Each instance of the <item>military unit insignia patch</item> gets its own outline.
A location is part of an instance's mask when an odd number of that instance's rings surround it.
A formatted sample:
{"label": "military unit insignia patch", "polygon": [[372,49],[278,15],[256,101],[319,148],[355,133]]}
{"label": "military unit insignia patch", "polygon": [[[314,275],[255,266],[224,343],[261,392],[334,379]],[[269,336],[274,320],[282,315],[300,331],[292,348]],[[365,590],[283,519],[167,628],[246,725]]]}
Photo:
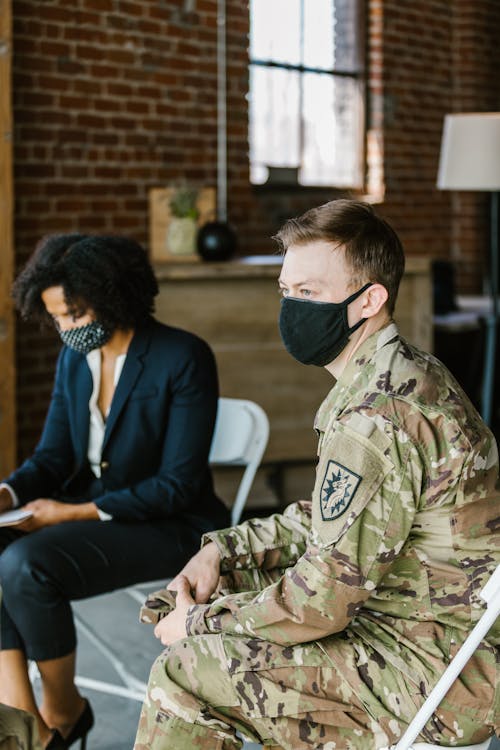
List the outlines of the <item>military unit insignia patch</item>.
{"label": "military unit insignia patch", "polygon": [[320,501],[322,517],[324,521],[332,521],[339,517],[348,509],[362,479],[362,477],[333,460],[329,460],[326,469],[320,492]]}

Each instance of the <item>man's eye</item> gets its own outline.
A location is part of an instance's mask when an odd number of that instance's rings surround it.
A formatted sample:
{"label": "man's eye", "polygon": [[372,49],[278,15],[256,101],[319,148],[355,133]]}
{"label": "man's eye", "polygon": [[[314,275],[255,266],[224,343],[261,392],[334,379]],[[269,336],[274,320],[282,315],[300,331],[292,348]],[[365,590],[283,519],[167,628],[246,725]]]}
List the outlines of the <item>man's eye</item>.
{"label": "man's eye", "polygon": [[301,289],[301,295],[305,297],[311,297],[313,293],[312,292],[310,289]]}
{"label": "man's eye", "polygon": [[280,296],[284,297],[288,296],[289,292],[287,288],[281,287],[280,286],[279,291]]}

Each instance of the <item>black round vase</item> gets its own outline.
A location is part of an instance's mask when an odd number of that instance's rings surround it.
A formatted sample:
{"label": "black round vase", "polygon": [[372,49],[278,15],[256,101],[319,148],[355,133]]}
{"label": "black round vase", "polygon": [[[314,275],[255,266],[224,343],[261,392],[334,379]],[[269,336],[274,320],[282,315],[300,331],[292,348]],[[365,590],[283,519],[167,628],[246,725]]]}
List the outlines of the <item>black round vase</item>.
{"label": "black round vase", "polygon": [[206,223],[200,229],[197,236],[197,249],[202,258],[207,261],[223,261],[228,259],[235,253],[237,242],[236,233],[227,223],[216,221]]}

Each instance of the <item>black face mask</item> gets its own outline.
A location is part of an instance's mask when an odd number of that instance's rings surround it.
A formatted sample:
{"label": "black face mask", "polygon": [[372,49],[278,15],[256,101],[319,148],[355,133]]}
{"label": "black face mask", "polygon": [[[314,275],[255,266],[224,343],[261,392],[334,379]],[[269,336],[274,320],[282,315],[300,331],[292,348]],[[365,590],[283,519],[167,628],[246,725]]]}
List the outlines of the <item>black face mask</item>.
{"label": "black face mask", "polygon": [[319,366],[323,366],[333,361],[347,345],[350,335],[362,325],[367,319],[363,318],[354,325],[349,328],[347,313],[347,306],[373,284],[369,282],[356,292],[340,303],[319,302],[310,300],[288,297],[282,298],[279,322],[280,333],[285,347],[290,354],[300,362]]}
{"label": "black face mask", "polygon": [[85,325],[72,328],[63,331],[58,328],[57,329],[61,339],[65,345],[85,355],[91,351],[104,345],[111,337],[112,332],[100,323],[96,321],[92,321]]}

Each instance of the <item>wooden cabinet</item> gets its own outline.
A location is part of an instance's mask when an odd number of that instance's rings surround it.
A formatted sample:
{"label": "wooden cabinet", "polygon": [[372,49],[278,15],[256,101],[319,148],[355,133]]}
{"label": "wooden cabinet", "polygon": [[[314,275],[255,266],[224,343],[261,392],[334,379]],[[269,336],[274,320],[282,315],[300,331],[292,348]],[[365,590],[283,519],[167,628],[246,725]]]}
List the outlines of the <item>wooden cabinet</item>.
{"label": "wooden cabinet", "polygon": [[[214,350],[218,365],[221,396],[251,399],[259,403],[269,415],[271,428],[268,448],[264,458],[265,462],[289,462],[316,461],[316,438],[312,425],[316,410],[333,384],[331,376],[322,368],[300,365],[285,351],[278,330],[279,299],[277,281],[281,260],[277,256],[272,263],[260,263],[239,261],[222,263],[170,264],[158,265],[155,269],[160,286],[160,293],[157,302],[157,317],[162,321],[195,332],[207,341]],[[430,351],[432,340],[431,284],[429,260],[409,258],[400,290],[395,316],[402,332],[413,344]]]}

